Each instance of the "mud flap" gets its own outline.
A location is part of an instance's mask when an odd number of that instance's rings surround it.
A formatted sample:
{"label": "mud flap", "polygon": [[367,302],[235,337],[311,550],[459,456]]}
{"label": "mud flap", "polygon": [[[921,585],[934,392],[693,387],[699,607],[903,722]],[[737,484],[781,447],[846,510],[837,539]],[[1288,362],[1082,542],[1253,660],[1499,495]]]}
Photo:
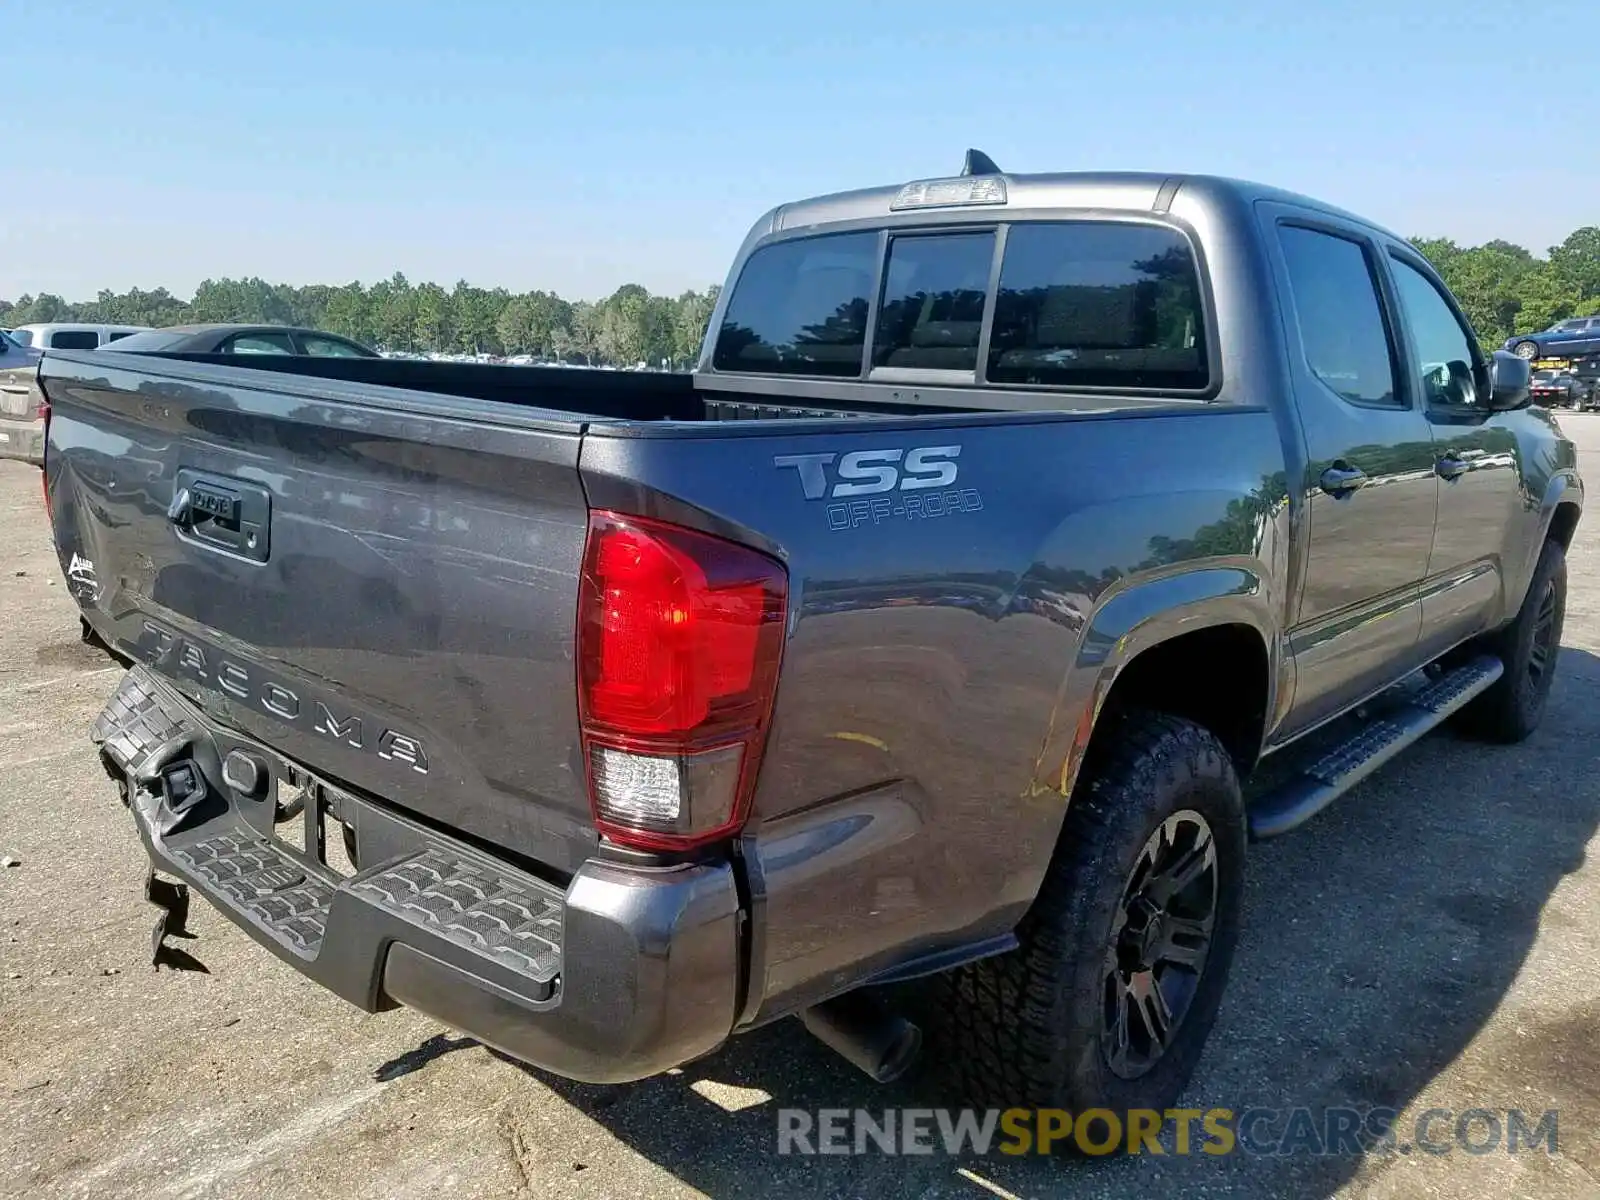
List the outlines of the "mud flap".
{"label": "mud flap", "polygon": [[151,962],[156,971],[163,965],[175,970],[186,970],[209,973],[206,967],[186,951],[165,944],[168,937],[193,940],[197,935],[187,929],[186,923],[189,907],[189,889],[187,885],[158,878],[152,867],[145,876],[144,895],[146,901],[162,910],[151,932]]}

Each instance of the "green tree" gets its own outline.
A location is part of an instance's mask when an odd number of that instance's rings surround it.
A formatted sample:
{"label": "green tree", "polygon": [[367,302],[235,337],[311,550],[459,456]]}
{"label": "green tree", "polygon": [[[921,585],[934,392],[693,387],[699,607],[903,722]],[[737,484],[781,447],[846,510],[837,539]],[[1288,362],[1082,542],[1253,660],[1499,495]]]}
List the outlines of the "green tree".
{"label": "green tree", "polygon": [[536,341],[533,332],[533,307],[531,295],[513,296],[502,309],[496,321],[496,330],[501,343],[507,352],[513,354],[535,353]]}
{"label": "green tree", "polygon": [[1560,245],[1552,247],[1549,252],[1550,269],[1563,285],[1576,293],[1578,303],[1586,314],[1600,311],[1600,226],[1587,226],[1571,233]]}
{"label": "green tree", "polygon": [[697,361],[716,300],[718,289],[713,288],[707,293],[687,291],[676,300],[672,320],[673,345],[671,355],[675,365],[692,366]]}
{"label": "green tree", "polygon": [[598,344],[601,355],[607,360],[618,365],[632,366],[642,361],[654,365],[670,351],[670,320],[661,307],[641,285],[627,283],[606,300],[598,334]]}
{"label": "green tree", "polygon": [[403,274],[397,271],[391,279],[375,285],[370,297],[374,330],[380,344],[386,348],[409,351],[417,348],[416,331],[416,299],[415,290]]}
{"label": "green tree", "polygon": [[455,348],[468,353],[498,353],[502,347],[497,330],[498,315],[510,297],[502,290],[493,293],[471,286],[464,280],[459,280],[449,298],[454,329],[452,343]]}
{"label": "green tree", "polygon": [[453,309],[449,294],[440,285],[430,282],[419,284],[415,290],[415,341],[418,348],[430,351],[444,351],[451,347],[453,336]]}
{"label": "green tree", "polygon": [[370,343],[380,340],[370,299],[360,282],[356,281],[332,290],[327,302],[320,327],[364,343]]}
{"label": "green tree", "polygon": [[582,357],[586,364],[593,365],[600,354],[600,335],[604,314],[603,306],[580,301],[573,305],[569,328],[570,338],[570,354]]}

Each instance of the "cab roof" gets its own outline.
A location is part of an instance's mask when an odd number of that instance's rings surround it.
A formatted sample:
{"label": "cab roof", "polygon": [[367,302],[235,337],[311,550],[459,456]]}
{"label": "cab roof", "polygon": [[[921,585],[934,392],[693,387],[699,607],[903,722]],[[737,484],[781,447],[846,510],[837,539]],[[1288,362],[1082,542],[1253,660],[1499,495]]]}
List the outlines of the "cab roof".
{"label": "cab roof", "polygon": [[[1400,241],[1404,239],[1368,219],[1313,198],[1258,183],[1214,175],[1106,171],[1017,174],[1001,172],[993,177],[1005,182],[1006,200],[1003,205],[925,209],[930,219],[981,213],[1001,220],[1007,211],[1075,209],[1168,212],[1180,196],[1207,204],[1252,204],[1258,201],[1274,201],[1316,211],[1366,226]],[[895,199],[908,184],[918,180],[824,195],[782,205],[769,214],[768,233],[890,216]],[[952,175],[936,179],[965,178]]]}

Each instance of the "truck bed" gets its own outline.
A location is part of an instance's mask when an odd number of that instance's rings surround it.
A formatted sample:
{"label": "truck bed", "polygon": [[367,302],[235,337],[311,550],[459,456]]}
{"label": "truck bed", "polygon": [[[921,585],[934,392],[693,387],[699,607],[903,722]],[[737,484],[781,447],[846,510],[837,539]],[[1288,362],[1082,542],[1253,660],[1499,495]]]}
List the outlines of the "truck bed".
{"label": "truck bed", "polygon": [[137,356],[147,370],[161,370],[151,360],[283,374],[360,386],[386,388],[620,421],[696,421],[847,416],[867,414],[894,415],[981,410],[976,403],[969,408],[878,402],[868,406],[794,404],[763,396],[700,392],[691,374],[546,366],[522,366],[407,359],[173,353],[113,355],[107,350],[96,355],[125,362]]}

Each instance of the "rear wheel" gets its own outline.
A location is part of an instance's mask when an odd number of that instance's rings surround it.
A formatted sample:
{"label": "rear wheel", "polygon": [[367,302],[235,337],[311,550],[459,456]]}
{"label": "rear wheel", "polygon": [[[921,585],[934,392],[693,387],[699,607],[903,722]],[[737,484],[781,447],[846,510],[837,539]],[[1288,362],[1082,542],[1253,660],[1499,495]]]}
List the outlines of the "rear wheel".
{"label": "rear wheel", "polygon": [[1526,360],[1532,360],[1538,357],[1539,349],[1538,345],[1531,341],[1521,341],[1514,346],[1513,353]]}
{"label": "rear wheel", "polygon": [[1526,739],[1537,727],[1543,715],[1554,676],[1564,622],[1567,576],[1564,552],[1558,542],[1546,541],[1516,620],[1487,640],[1484,648],[1501,658],[1505,669],[1501,679],[1462,710],[1459,722],[1463,730],[1487,740],[1512,743]]}
{"label": "rear wheel", "polygon": [[1217,1013],[1238,931],[1246,837],[1244,809],[1230,756],[1212,733],[1192,722],[1154,713],[1133,713],[1098,734],[1039,895],[1018,929],[1018,950],[961,968],[939,980],[944,992],[932,1005],[934,1043],[944,1042],[955,1084],[970,1102],[987,1106],[1127,1110],[1169,1108],[1190,1078]]}

